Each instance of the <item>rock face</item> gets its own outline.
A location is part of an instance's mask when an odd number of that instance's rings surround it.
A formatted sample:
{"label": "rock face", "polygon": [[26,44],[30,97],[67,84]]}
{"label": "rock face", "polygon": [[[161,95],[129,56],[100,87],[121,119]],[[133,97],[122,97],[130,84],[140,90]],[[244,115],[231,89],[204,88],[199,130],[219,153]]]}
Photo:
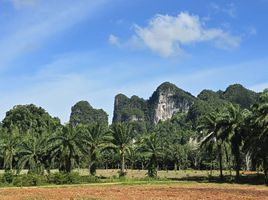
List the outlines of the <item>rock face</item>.
{"label": "rock face", "polygon": [[115,97],[113,122],[124,121],[130,121],[135,122],[133,121],[146,122],[155,124],[160,121],[164,121],[171,118],[174,113],[181,112],[187,113],[190,107],[194,102],[195,98],[189,93],[182,90],[178,88],[173,84],[166,82],[161,84],[153,94],[149,100],[145,100],[136,96],[129,98],[122,94],[120,94]]}
{"label": "rock face", "polygon": [[71,110],[70,123],[72,126],[76,126],[79,124],[89,125],[95,123],[101,123],[107,126],[108,126],[108,115],[104,110],[100,109],[95,109],[86,101],[80,101],[74,105]]}
{"label": "rock face", "polygon": [[207,113],[222,109],[224,107],[231,102],[239,105],[243,108],[250,108],[251,105],[255,103],[259,95],[253,91],[249,90],[238,84],[231,85],[224,91],[203,90],[196,98],[189,93],[168,82],[165,82],[159,86],[149,99],[150,100],[145,100],[136,96],[129,98],[122,94],[120,94],[115,97],[113,122],[122,122],[126,121],[135,122],[145,122],[149,124],[156,124],[160,121],[164,121],[171,118],[176,113],[183,113],[187,114],[187,119],[192,121],[193,126],[196,126],[201,118]]}
{"label": "rock face", "polygon": [[159,122],[160,121],[164,121],[171,118],[174,114],[178,112],[183,113],[187,113],[190,107],[194,103],[195,99],[191,94],[182,90],[178,88],[173,84],[166,82],[162,84],[161,84],[153,94],[151,98],[150,98],[148,102],[151,113],[150,120],[155,124]]}

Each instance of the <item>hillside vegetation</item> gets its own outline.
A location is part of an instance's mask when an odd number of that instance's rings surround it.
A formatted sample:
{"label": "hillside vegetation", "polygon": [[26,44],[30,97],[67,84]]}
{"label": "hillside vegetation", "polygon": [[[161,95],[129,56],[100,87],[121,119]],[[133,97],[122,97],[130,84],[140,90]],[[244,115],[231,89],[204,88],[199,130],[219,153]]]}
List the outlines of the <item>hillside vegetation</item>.
{"label": "hillside vegetation", "polygon": [[[264,173],[263,181],[268,182],[268,91],[256,93],[237,84],[229,86],[225,91],[218,91],[204,90],[196,97],[172,84],[167,82],[160,85],[148,100],[133,96],[129,98],[122,94],[117,95],[115,99],[113,123],[108,126],[108,114],[101,109],[94,109],[87,101],[81,101],[73,106],[69,123],[63,125],[58,118],[52,117],[42,108],[32,105],[18,105],[8,111],[1,124],[0,131],[0,166],[5,172],[2,178],[3,182],[12,183],[20,172],[26,169],[30,177],[49,175],[50,179],[45,180],[63,179],[72,180],[72,170],[78,168],[87,168],[90,177],[95,177],[97,168],[112,169],[119,168],[119,176],[124,177],[127,173],[127,169],[133,169],[146,170],[149,177],[156,178],[159,170],[184,170],[188,169],[203,170],[219,170],[219,179],[223,181],[226,176],[223,171],[231,172],[227,177],[239,182],[241,178],[241,170],[259,171]],[[51,174],[52,169],[58,169],[59,173],[55,175]],[[232,171],[236,172],[234,177],[230,176]]]}

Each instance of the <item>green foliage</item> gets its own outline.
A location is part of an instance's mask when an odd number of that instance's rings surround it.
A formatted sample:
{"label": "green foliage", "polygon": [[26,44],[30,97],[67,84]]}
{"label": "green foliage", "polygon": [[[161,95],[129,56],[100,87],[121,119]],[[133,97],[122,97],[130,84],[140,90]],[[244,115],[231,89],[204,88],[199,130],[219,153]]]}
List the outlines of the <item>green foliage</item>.
{"label": "green foliage", "polygon": [[[169,83],[161,84],[148,101],[142,99],[136,96],[129,98],[123,95],[117,95],[115,103],[115,121],[126,121],[122,123],[115,123],[108,127],[107,114],[100,110],[95,110],[85,101],[78,102],[73,108],[69,124],[61,125],[59,120],[50,116],[44,109],[32,105],[16,106],[8,112],[0,127],[0,168],[6,170],[5,174],[1,176],[2,184],[22,186],[40,185],[49,183],[58,184],[65,184],[95,182],[100,180],[95,176],[97,168],[109,168],[118,169],[121,180],[126,179],[126,169],[132,168],[137,169],[147,169],[149,177],[157,177],[157,169],[166,170],[174,169],[179,170],[190,168],[211,170],[217,169],[221,171],[235,169],[238,178],[241,169],[263,170],[265,179],[268,182],[268,90],[259,95],[238,85],[229,86],[225,91],[214,92],[210,90],[205,90],[200,93],[197,98]],[[154,124],[155,109],[161,95],[167,95],[168,99],[179,108],[173,114],[172,118]],[[72,169],[88,167],[90,176],[80,176],[76,173],[72,173]],[[52,174],[49,169],[59,168],[60,173]],[[27,170],[28,174],[24,175],[18,175],[21,170]],[[15,169],[17,170],[17,175],[12,174]]]}
{"label": "green foliage", "polygon": [[121,176],[125,176],[126,173],[125,168],[125,160],[126,152],[130,150],[129,149],[131,145],[133,142],[133,127],[130,125],[132,124],[122,123],[117,123],[113,125],[112,124],[111,130],[112,138],[111,143],[113,144],[112,148],[119,154],[120,158],[120,162],[121,168],[119,174]]}
{"label": "green foliage", "polygon": [[110,146],[111,137],[109,137],[108,132],[108,131],[103,125],[99,124],[95,124],[91,126],[83,126],[77,127],[77,131],[80,132],[81,137],[81,141],[84,145],[83,150],[88,156],[89,166],[89,171],[92,176],[95,176],[96,174],[97,162],[100,156],[100,153],[106,149]]}
{"label": "green foliage", "polygon": [[77,127],[73,127],[68,124],[67,124],[53,136],[48,141],[51,145],[50,151],[53,158],[54,157],[55,158],[59,165],[59,170],[68,173],[70,173],[75,164],[79,164],[80,158],[82,154],[83,148],[83,144],[81,141],[81,132],[77,130],[79,129]]}
{"label": "green foliage", "polygon": [[39,135],[29,134],[24,138],[20,144],[18,144],[18,153],[17,151],[18,160],[17,167],[18,173],[27,166],[28,170],[29,168],[29,173],[39,174],[39,175],[44,173],[45,166],[45,162],[44,162],[47,157],[48,153],[47,146],[48,148],[48,142],[47,135],[43,133],[43,134]]}
{"label": "green foliage", "polygon": [[163,149],[162,148],[160,139],[159,135],[156,134],[158,133],[151,133],[151,134],[142,138],[141,138],[139,150],[140,149],[147,161],[148,175],[150,177],[157,177],[157,170],[158,160],[162,157],[163,153]]}
{"label": "green foliage", "polygon": [[1,153],[0,155],[2,155],[4,163],[3,168],[6,170],[12,170],[13,166],[14,159],[16,155],[18,147],[18,143],[20,138],[19,136],[20,136],[18,128],[15,128],[11,130],[11,133],[9,133],[8,134],[7,129],[3,129],[1,133],[0,134],[1,139],[0,144],[0,149]]}
{"label": "green foliage", "polygon": [[243,87],[242,85],[238,84],[233,84],[235,85],[230,85],[226,90],[226,91],[222,93],[222,97],[227,100],[234,104],[237,104],[243,108],[249,109],[257,100],[259,95],[256,93]]}
{"label": "green foliage", "polygon": [[101,124],[105,126],[108,126],[108,116],[106,112],[104,110],[100,109],[95,109],[86,101],[80,101],[74,105],[71,110],[72,110],[70,118],[70,123],[72,126],[76,126],[80,124],[85,125],[91,125],[96,123]]}
{"label": "green foliage", "polygon": [[226,100],[222,99],[219,93],[209,90],[203,90],[197,97],[197,99],[194,105],[190,107],[187,118],[192,121],[193,125],[195,128],[199,126],[202,122],[201,121],[204,116],[212,112],[217,112],[215,111],[222,110],[226,105],[227,107],[228,103]]}
{"label": "green foliage", "polygon": [[48,176],[48,182],[54,184],[59,184],[57,185],[64,184],[77,184],[81,182],[81,178],[79,174],[80,173],[74,172],[66,173],[62,172],[59,172],[51,174]]}
{"label": "green foliage", "polygon": [[43,185],[47,183],[46,177],[44,176],[42,176],[34,174],[27,174],[23,175],[15,176],[14,180],[13,181],[13,185],[18,187],[27,186],[38,186]]}
{"label": "green foliage", "polygon": [[59,125],[60,127],[60,120],[57,118],[52,118],[44,109],[40,107],[36,107],[35,105],[31,104],[29,105],[19,105],[14,107],[14,108],[7,112],[5,117],[3,121],[3,127],[8,129],[8,131],[9,131],[13,130],[14,126],[18,128],[20,132],[20,133],[25,134],[28,132],[40,133],[40,134],[45,131],[54,131]]}
{"label": "green foliage", "polygon": [[5,172],[2,177],[2,182],[5,183],[11,184],[13,182],[14,176],[13,172],[9,170],[10,171],[5,171]]}

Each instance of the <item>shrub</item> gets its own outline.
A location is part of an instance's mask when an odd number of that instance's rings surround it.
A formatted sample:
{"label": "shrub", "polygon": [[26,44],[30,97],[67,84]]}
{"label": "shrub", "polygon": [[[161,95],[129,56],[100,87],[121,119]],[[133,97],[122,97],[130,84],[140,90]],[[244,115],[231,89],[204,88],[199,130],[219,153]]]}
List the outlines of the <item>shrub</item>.
{"label": "shrub", "polygon": [[83,178],[84,182],[89,183],[95,183],[100,182],[98,177],[94,176],[85,176],[80,178]]}
{"label": "shrub", "polygon": [[13,181],[13,185],[16,186],[21,186],[19,187],[26,186],[37,186],[47,183],[46,177],[45,176],[41,176],[34,174],[28,174],[26,175],[20,175],[15,177]]}
{"label": "shrub", "polygon": [[76,184],[80,183],[81,179],[81,177],[80,177],[78,172],[74,172],[68,173],[57,172],[57,173],[50,174],[48,177],[48,179],[49,183],[58,184]]}
{"label": "shrub", "polygon": [[2,177],[2,182],[5,183],[11,184],[13,182],[14,176],[12,172],[13,171],[8,170],[10,171],[5,171]]}

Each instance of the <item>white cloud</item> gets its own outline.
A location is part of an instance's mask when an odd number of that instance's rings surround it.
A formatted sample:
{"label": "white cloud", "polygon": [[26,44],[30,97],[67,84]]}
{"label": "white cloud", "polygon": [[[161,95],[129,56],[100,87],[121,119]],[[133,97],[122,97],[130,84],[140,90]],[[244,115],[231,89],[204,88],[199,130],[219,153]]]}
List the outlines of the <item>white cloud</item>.
{"label": "white cloud", "polygon": [[111,34],[108,39],[109,44],[119,46],[121,46],[121,44],[118,37],[112,34]]}
{"label": "white cloud", "polygon": [[[180,55],[184,52],[183,50],[183,46],[190,45],[201,42],[213,42],[216,47],[227,49],[228,48],[234,48],[239,47],[241,41],[240,37],[234,35],[219,28],[206,28],[204,21],[200,19],[197,15],[192,15],[186,12],[181,12],[178,16],[162,15],[157,15],[150,20],[148,25],[144,27],[139,26],[135,24],[135,35],[131,38],[136,37],[136,43],[142,42],[145,46],[154,52],[164,57],[168,57],[176,55]],[[119,41],[118,37],[116,41]]]}
{"label": "white cloud", "polygon": [[10,0],[13,5],[16,9],[20,9],[21,8],[36,5],[34,4],[38,3],[39,0]]}
{"label": "white cloud", "polygon": [[216,13],[224,13],[228,15],[229,17],[234,18],[237,16],[237,11],[234,3],[230,3],[223,6],[221,6],[215,3],[211,3],[210,6],[211,9]]}

